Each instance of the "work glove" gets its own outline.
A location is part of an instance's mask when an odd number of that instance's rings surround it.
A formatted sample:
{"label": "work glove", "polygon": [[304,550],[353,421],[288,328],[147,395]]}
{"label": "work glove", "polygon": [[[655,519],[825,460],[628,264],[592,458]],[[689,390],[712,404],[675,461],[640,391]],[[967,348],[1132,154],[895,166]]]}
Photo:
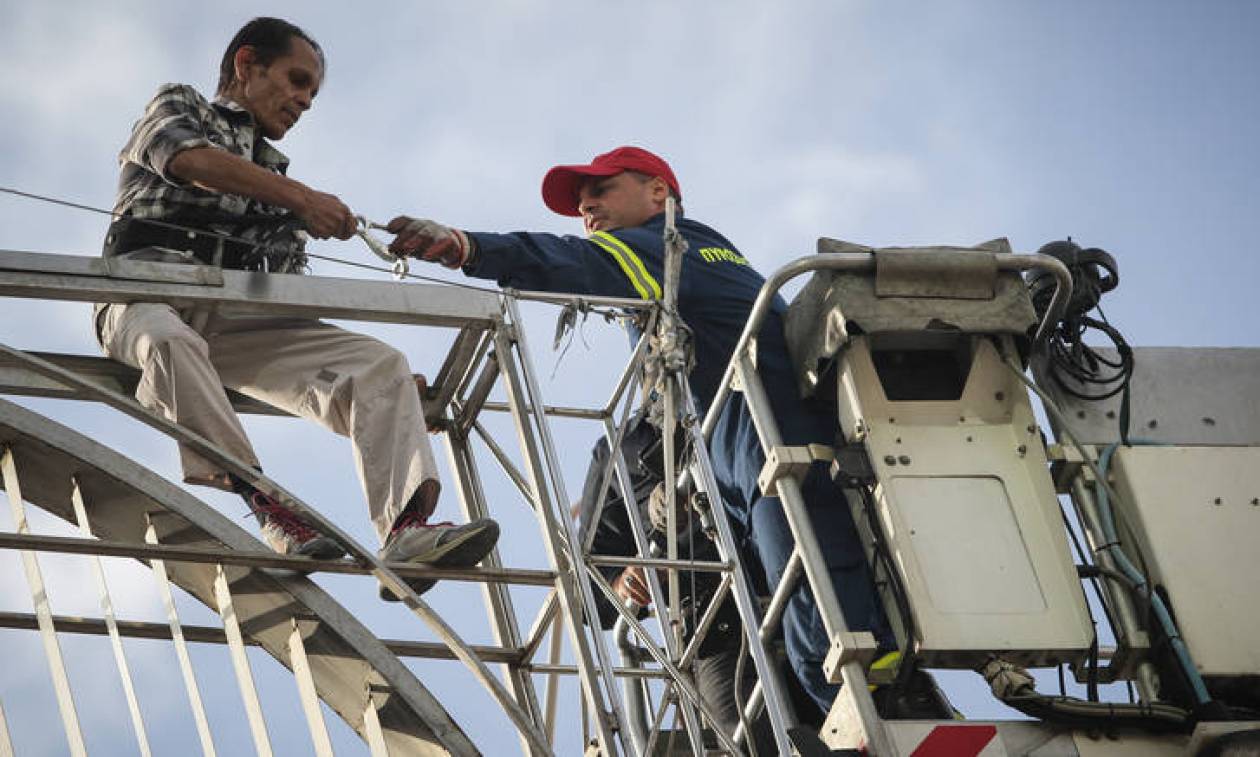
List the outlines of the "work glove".
{"label": "work glove", "polygon": [[437,262],[450,269],[458,269],[467,261],[471,248],[470,240],[464,232],[429,220],[398,216],[389,222],[385,229],[396,236],[389,246],[390,252],[400,257],[418,257],[429,262]]}

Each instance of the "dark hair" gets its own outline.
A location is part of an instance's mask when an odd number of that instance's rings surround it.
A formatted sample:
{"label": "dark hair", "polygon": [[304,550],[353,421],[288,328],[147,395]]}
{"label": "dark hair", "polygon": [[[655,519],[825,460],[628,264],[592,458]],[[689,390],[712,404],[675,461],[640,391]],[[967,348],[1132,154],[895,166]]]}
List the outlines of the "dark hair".
{"label": "dark hair", "polygon": [[321,70],[326,68],[326,61],[321,47],[305,32],[294,24],[278,18],[268,17],[258,17],[250,21],[239,30],[228,45],[221,62],[217,94],[223,94],[234,80],[234,57],[239,49],[246,46],[254,48],[257,62],[263,65],[268,65],[278,58],[290,53],[294,36],[312,45],[319,59]]}

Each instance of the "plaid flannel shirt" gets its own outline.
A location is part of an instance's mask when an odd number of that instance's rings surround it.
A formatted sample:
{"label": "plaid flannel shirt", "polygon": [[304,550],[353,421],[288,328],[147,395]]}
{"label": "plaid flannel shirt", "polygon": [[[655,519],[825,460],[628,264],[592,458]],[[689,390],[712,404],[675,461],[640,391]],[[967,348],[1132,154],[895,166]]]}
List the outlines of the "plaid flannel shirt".
{"label": "plaid flannel shirt", "polygon": [[147,107],[144,115],[134,125],[130,139],[119,155],[121,170],[114,212],[140,218],[150,218],[185,224],[265,244],[271,271],[300,272],[305,268],[305,235],[291,228],[276,234],[279,224],[260,217],[285,215],[288,211],[243,196],[200,189],[170,173],[169,164],[176,154],[189,148],[221,148],[279,174],[285,174],[290,160],[261,136],[252,115],[235,102],[219,96],[211,103],[189,84],[163,84]]}

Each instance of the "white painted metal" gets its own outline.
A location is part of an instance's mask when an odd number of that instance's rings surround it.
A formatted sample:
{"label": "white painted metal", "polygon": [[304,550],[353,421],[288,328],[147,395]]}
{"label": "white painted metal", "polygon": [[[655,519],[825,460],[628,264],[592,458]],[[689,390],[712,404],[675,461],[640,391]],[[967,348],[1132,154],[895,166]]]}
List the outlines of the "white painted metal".
{"label": "white painted metal", "polygon": [[497,319],[500,311],[497,293],[442,285],[374,281],[225,270],[204,266],[85,257],[0,251],[0,296],[29,297],[100,302],[130,302],[135,301],[214,305],[235,313],[257,313],[462,327],[473,326],[487,327]]}
{"label": "white painted metal", "polygon": [[1135,527],[1152,581],[1165,587],[1180,631],[1202,675],[1260,675],[1260,646],[1256,642],[1256,629],[1260,624],[1260,594],[1255,589],[1255,579],[1260,573],[1260,551],[1255,544],[1260,535],[1260,447],[1121,447],[1114,454],[1112,467],[1121,513]]}
{"label": "white painted metal", "polygon": [[[781,753],[788,754],[791,749],[787,734],[788,729],[796,725],[795,715],[788,703],[786,686],[778,666],[772,662],[770,650],[758,628],[761,616],[748,574],[740,567],[733,571],[734,584],[733,595],[744,626],[744,633],[758,677],[758,687],[762,692],[777,747]],[[697,452],[693,458],[690,472],[698,490],[706,494],[711,504],[712,519],[719,536],[716,542],[721,559],[738,565],[739,547],[726,513],[707,448],[706,432],[691,424],[686,429],[693,447]],[[676,378],[686,417],[696,417],[698,413],[683,375]],[[706,428],[710,417],[716,417],[711,411],[706,420]],[[728,383],[732,375],[728,367]]]}
{"label": "white painted metal", "polygon": [[[600,662],[598,669],[594,661],[590,642],[582,626],[582,613],[594,618],[598,616],[589,585],[580,579],[581,561],[577,538],[566,514],[557,503],[556,497],[567,503],[563,488],[553,494],[547,483],[559,468],[549,444],[549,429],[544,419],[532,416],[529,408],[541,405],[530,401],[539,395],[531,372],[518,372],[512,343],[505,334],[499,333],[495,343],[499,363],[503,370],[506,389],[518,440],[528,463],[529,500],[538,518],[550,564],[567,568],[558,571],[556,589],[566,621],[570,643],[582,674],[582,688],[586,702],[595,716],[595,725],[601,747],[609,755],[616,753],[618,743],[625,749],[626,745],[620,735],[626,731],[623,727],[614,731],[612,725],[621,721],[621,709],[615,695],[611,658],[605,645],[595,644],[594,651]],[[516,342],[521,351],[520,361],[527,366],[530,359],[523,342]],[[519,316],[512,301],[508,300],[513,324],[519,323]],[[545,453],[540,441],[547,443]]]}
{"label": "white painted metal", "polygon": [[0,704],[0,757],[14,757],[14,753],[2,702]]}
{"label": "white painted metal", "polygon": [[369,748],[371,757],[389,757],[389,752],[385,741],[376,707],[375,699],[369,689],[364,714],[364,730]]}
{"label": "white painted metal", "polygon": [[1093,633],[1082,590],[1068,548],[1057,499],[1027,393],[1004,365],[991,340],[973,339],[973,362],[959,400],[888,401],[874,366],[868,337],[855,337],[841,355],[838,387],[841,425],[850,434],[861,428],[878,483],[875,489],[878,516],[910,598],[918,638],[917,655],[928,666],[973,667],[994,651],[1022,664],[1037,666],[1080,659],[1089,647]]}
{"label": "white painted metal", "polygon": [[[554,743],[558,694],[558,677],[555,673],[547,675],[544,696],[544,729],[549,740]],[[552,664],[559,664],[562,644],[563,617],[557,612],[551,626],[548,662]]]}
{"label": "white painted metal", "polygon": [[233,474],[261,489],[273,492],[289,508],[346,548],[352,558],[370,566],[381,583],[400,597],[409,610],[428,625],[496,699],[534,749],[545,753],[550,751],[538,727],[467,643],[373,552],[365,549],[335,524],[250,466],[230,455],[197,434],[145,409],[132,399],[96,385],[50,363],[0,344],[1,353],[82,392],[155,428],[195,450]]}
{"label": "white painted metal", "polygon": [[290,662],[298,689],[301,704],[307,721],[315,751],[318,757],[330,757],[334,754],[328,734],[306,652],[300,622],[294,617],[290,622],[292,627],[289,644]]}
{"label": "white painted metal", "polygon": [[[560,568],[569,574],[556,580],[565,594],[583,595],[581,557],[565,554],[572,541],[563,512],[555,512],[567,499],[546,422],[540,417],[543,407],[524,343],[515,343],[514,324],[502,329],[498,295],[490,291],[470,299],[467,292],[421,292],[422,286],[359,286],[360,282],[313,282],[305,277],[272,277],[157,265],[113,267],[111,261],[0,253],[0,290],[9,295],[97,301],[143,300],[213,303],[236,310],[301,315],[346,316],[361,320],[383,320],[434,325],[458,325],[465,330],[480,328],[501,338],[496,344],[519,353],[516,416],[529,424],[527,457],[539,462],[531,474],[545,513],[542,518],[546,532],[559,535]],[[197,447],[205,443],[142,414],[118,392],[103,391],[52,367],[6,350],[5,354],[34,379],[23,381],[45,392],[50,381],[63,395],[99,400]],[[500,700],[535,752],[546,749],[530,727],[544,720],[535,701],[529,717],[520,717],[531,708],[522,700],[519,709],[456,638],[454,652]],[[579,648],[581,674],[588,689],[612,689],[612,665],[592,666],[588,638],[572,639]],[[410,596],[407,605],[446,638],[453,635],[420,600]],[[615,700],[600,708],[599,728],[603,737],[615,724],[618,707]],[[205,454],[249,479],[251,471],[237,471],[236,461],[223,459],[218,450],[204,449]],[[354,556],[370,563],[392,585],[397,577],[354,549]],[[526,686],[517,688],[518,699],[531,685],[528,675],[518,671],[513,675]],[[324,526],[323,520],[295,500],[294,508]],[[481,398],[467,404],[470,422],[480,408]],[[578,616],[570,611],[566,630],[573,634]],[[474,373],[456,365],[451,371],[470,378]],[[603,413],[588,411],[579,417],[602,418]],[[178,577],[183,566],[171,564],[171,575]],[[245,598],[238,597],[239,610],[245,618]],[[607,686],[589,685],[608,675]],[[388,711],[382,710],[378,719],[385,720]],[[567,611],[577,604],[570,597]],[[604,651],[601,642],[596,638],[597,650]],[[608,303],[634,306],[637,302]],[[496,608],[496,616],[510,608]],[[598,298],[583,298],[590,305]],[[459,392],[469,385],[461,381]],[[335,527],[328,532],[341,536]]]}
{"label": "white painted metal", "polygon": [[[445,435],[448,460],[457,481],[457,492],[462,511],[468,522],[488,516],[484,492],[475,462],[462,431],[452,429]],[[521,644],[521,634],[514,605],[507,586],[500,584],[482,583],[481,591],[487,610],[487,618],[496,645],[517,649]],[[516,701],[535,724],[544,722],[532,677],[516,663],[503,665],[508,684]],[[502,567],[499,551],[495,549],[482,560],[482,566],[497,569]],[[523,753],[537,753],[522,733],[521,742]],[[554,743],[550,734],[545,734],[550,745]]]}
{"label": "white painted metal", "polygon": [[[86,749],[73,699],[73,695],[53,624],[48,596],[36,555],[24,550],[21,554],[24,571],[31,593],[47,661],[49,665],[60,713],[71,754],[75,756],[86,755]],[[12,451],[6,446],[0,459],[0,467],[10,504],[16,532],[22,534],[30,534],[15,463]]]}
{"label": "white painted metal", "polygon": [[[127,703],[133,728],[141,754],[147,757],[151,754],[146,731],[136,695],[133,682],[119,633],[108,586],[100,557],[94,555],[90,561],[98,590],[100,604],[110,639],[112,649]],[[77,478],[72,477],[71,499],[80,531],[85,538],[93,538],[93,533]]]}
{"label": "white painted metal", "polygon": [[[271,553],[242,527],[179,488],[86,437],[16,405],[0,399],[0,439],[12,446],[17,466],[24,471],[23,498],[58,517],[74,522],[67,471],[79,471],[85,498],[96,507],[92,524],[101,533],[109,532],[111,540],[11,535],[5,548],[40,550],[51,542],[72,543],[71,552],[165,560],[170,579],[210,609],[214,606],[214,563],[241,564],[254,568],[249,595],[234,598],[243,626],[249,617],[251,638],[283,665],[288,665],[289,613],[318,620],[318,625],[305,642],[320,697],[353,728],[361,729],[363,712],[362,690],[345,684],[370,678],[390,690],[389,704],[379,715],[390,749],[427,754],[434,748],[456,754],[476,754],[475,746],[434,697],[388,647],[313,582],[292,571],[298,567]],[[181,547],[169,548],[146,543],[147,513],[160,514],[179,535]],[[265,566],[286,568],[282,572],[256,569]],[[184,627],[187,639],[203,638]],[[137,628],[120,620],[120,631]],[[103,621],[87,624],[105,632]],[[424,650],[436,652],[441,645],[427,644]],[[33,614],[25,627],[38,628]],[[549,585],[554,577],[548,572],[541,577]],[[67,623],[76,630],[85,626],[72,620]],[[276,607],[288,608],[285,615],[273,612]],[[64,632],[61,619],[55,619],[57,630]],[[168,526],[154,517],[155,526]]]}
{"label": "white painted metal", "polygon": [[235,610],[233,606],[229,585],[223,565],[216,566],[215,591],[219,614],[223,623],[231,658],[257,753],[263,757],[271,757],[272,752],[265,721],[255,686]]}
{"label": "white painted metal", "polygon": [[[1135,368],[1130,384],[1130,433],[1133,438],[1187,446],[1211,446],[1260,445],[1260,403],[1245,400],[1260,396],[1260,348],[1134,347],[1133,354]],[[1119,441],[1119,419],[1123,398],[1121,394],[1099,401],[1087,401],[1072,397],[1057,381],[1066,381],[1071,389],[1095,395],[1098,388],[1075,385],[1070,377],[1049,378],[1043,360],[1033,365],[1038,385],[1050,394],[1063,413],[1063,418],[1050,417],[1057,438],[1063,439],[1062,423],[1066,422],[1081,444],[1103,445]],[[1102,359],[1118,363],[1118,354],[1114,348],[1097,349]]]}
{"label": "white painted metal", "polygon": [[[166,611],[171,630],[173,643],[203,752],[206,757],[212,757],[216,754],[212,737],[180,622],[174,602],[164,561],[157,559],[150,559],[150,566]],[[144,537],[146,542],[152,544],[159,543],[154,526],[150,520]]]}

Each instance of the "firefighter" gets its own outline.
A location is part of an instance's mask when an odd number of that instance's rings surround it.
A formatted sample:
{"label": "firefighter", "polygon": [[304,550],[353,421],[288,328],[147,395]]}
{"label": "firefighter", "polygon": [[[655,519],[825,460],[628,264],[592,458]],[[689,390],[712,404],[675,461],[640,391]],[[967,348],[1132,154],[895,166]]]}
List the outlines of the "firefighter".
{"label": "firefighter", "polygon": [[[668,163],[648,150],[626,145],[595,157],[589,164],[556,166],[547,173],[542,184],[543,203],[557,214],[582,217],[586,237],[527,232],[497,233],[463,231],[432,221],[399,216],[387,228],[396,235],[390,248],[394,254],[416,256],[512,288],[654,300],[662,296],[665,208],[669,196],[681,203],[681,186]],[[708,408],[764,280],[730,240],[708,225],[683,217],[676,226],[689,245],[683,261],[678,305],[681,316],[694,335],[695,363],[689,385],[702,412]],[[720,492],[742,538],[762,565],[772,586],[782,577],[794,544],[779,498],[760,493],[756,480],[765,460],[748,410],[738,393],[724,407],[709,444]],[[896,646],[876,594],[859,537],[841,493],[822,464],[816,464],[802,483],[804,495],[850,630],[871,630],[884,651]],[[757,337],[758,366],[786,444],[834,443],[834,418],[800,398],[791,368],[781,320],[787,305],[778,296]],[[791,667],[821,712],[828,712],[838,688],[825,680],[822,665],[830,645],[808,585],[802,580],[783,614],[785,643]]]}

